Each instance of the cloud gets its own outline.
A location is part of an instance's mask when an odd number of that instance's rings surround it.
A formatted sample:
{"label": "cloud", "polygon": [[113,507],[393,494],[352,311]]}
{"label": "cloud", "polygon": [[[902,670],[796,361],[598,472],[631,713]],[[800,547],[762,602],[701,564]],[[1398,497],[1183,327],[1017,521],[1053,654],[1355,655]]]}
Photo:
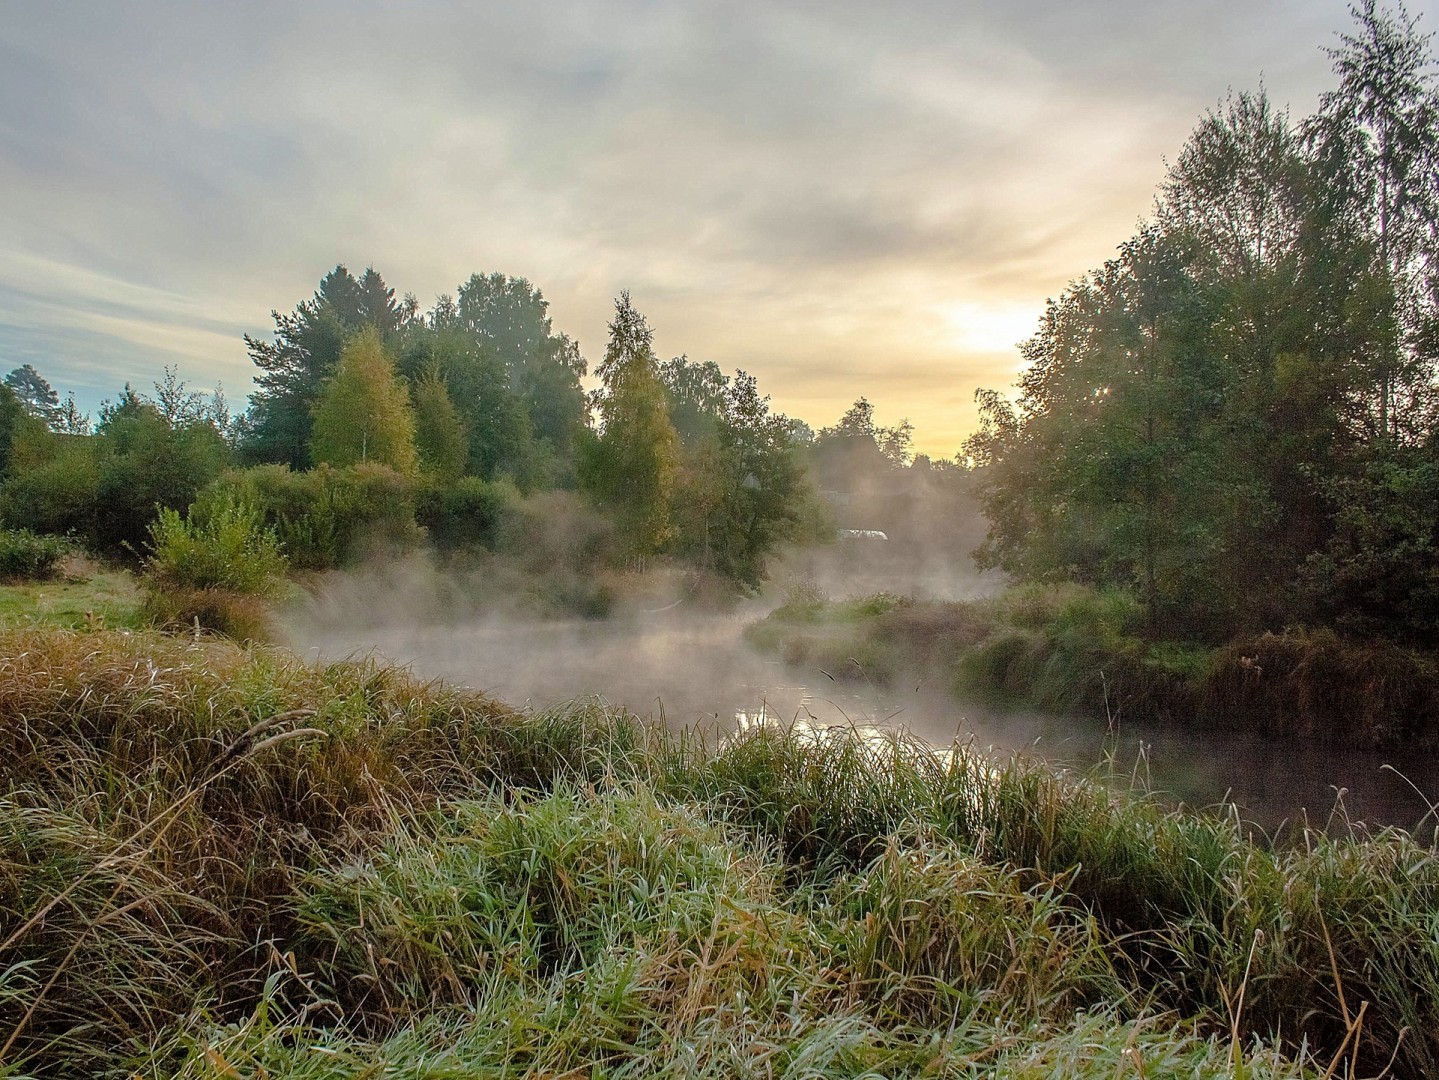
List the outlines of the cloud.
{"label": "cloud", "polygon": [[245,378],[242,332],[265,333],[270,308],[290,309],[335,262],[374,267],[425,303],[478,270],[523,274],[546,292],[556,324],[597,354],[615,293],[630,287],[665,350],[747,368],[783,407],[825,424],[859,394],[915,421],[919,446],[949,454],[972,416],[973,387],[1012,379],[1015,358],[996,343],[1070,279],[1106,258],[1149,208],[1155,184],[1198,116],[1231,86],[1253,87],[1264,70],[1272,96],[1305,111],[1328,74],[1320,48],[1347,21],[1343,0],[1118,1],[1098,9],[1050,0],[979,6],[932,0],[904,3],[615,0],[540,4],[342,3],[211,5],[175,0],[123,6],[16,0],[0,28],[0,229],[0,364],[23,355],[58,385],[98,380],[97,355],[117,386],[175,361],[194,383]]}

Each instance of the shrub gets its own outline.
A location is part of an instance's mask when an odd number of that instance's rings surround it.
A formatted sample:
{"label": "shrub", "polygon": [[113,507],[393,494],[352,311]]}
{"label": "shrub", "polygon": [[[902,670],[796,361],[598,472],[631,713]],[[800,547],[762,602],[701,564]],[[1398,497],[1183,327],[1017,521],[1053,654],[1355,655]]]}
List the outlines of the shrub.
{"label": "shrub", "polygon": [[61,537],[39,536],[25,529],[12,530],[0,530],[0,580],[40,580],[55,576],[59,563],[72,549],[70,543]]}
{"label": "shrub", "polygon": [[156,521],[150,526],[151,553],[146,566],[148,576],[158,584],[193,589],[222,589],[248,595],[264,596],[270,594],[284,575],[286,564],[273,529],[262,527],[259,511],[251,505],[230,497],[197,508],[187,520],[174,510],[162,509]]}
{"label": "shrub", "polygon": [[264,600],[275,593],[282,582],[286,565],[273,529],[262,527],[259,512],[251,505],[232,498],[212,501],[194,510],[188,520],[174,510],[162,509],[151,527],[151,553],[146,565],[146,613],[160,626],[171,627],[195,625],[242,640],[262,640],[268,636],[268,607]]}
{"label": "shrub", "polygon": [[99,485],[99,464],[95,444],[90,440],[56,440],[45,445],[49,453],[39,460],[17,463],[0,492],[0,518],[10,527],[31,529],[41,533],[90,536]]}
{"label": "shrub", "polygon": [[487,481],[477,477],[464,477],[451,484],[426,486],[419,491],[416,500],[416,521],[426,529],[431,540],[439,549],[449,551],[472,547],[497,548],[503,523],[519,501],[519,493],[509,481]]}
{"label": "shrub", "polygon": [[292,567],[307,570],[333,569],[355,560],[371,547],[406,550],[417,545],[423,536],[415,521],[415,482],[386,466],[368,463],[342,468],[323,465],[306,472],[294,472],[284,465],[268,465],[224,473],[200,498],[201,507],[213,500],[237,499],[255,505],[265,525],[273,529]]}

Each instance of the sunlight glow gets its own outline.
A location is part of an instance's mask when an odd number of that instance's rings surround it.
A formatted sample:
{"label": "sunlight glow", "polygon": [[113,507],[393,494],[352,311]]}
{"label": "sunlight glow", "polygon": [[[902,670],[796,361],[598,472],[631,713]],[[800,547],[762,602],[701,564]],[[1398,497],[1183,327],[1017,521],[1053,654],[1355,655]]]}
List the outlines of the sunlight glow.
{"label": "sunlight glow", "polygon": [[1042,304],[1000,301],[985,303],[962,302],[947,304],[941,310],[947,337],[952,347],[962,351],[994,354],[1011,352],[1032,335],[1038,323]]}

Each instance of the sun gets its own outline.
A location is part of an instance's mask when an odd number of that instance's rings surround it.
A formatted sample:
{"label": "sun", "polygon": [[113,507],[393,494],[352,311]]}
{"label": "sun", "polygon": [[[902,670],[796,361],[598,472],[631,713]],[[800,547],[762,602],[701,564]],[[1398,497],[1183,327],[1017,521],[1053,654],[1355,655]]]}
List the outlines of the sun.
{"label": "sun", "polygon": [[1033,334],[1041,312],[1039,305],[1012,301],[995,301],[980,303],[965,301],[944,304],[939,310],[944,340],[949,347],[965,353],[1000,354],[1014,353],[1018,345]]}

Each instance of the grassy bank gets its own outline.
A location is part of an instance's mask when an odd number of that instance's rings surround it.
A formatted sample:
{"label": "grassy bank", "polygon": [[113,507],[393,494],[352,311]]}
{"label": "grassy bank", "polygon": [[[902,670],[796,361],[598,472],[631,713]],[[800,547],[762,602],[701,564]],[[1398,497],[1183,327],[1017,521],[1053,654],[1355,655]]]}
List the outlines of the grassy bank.
{"label": "grassy bank", "polygon": [[1145,641],[1141,608],[1129,594],[1073,587],[1025,587],[991,598],[969,602],[920,602],[884,594],[835,602],[802,587],[769,616],[746,630],[749,641],[787,661],[844,678],[886,682],[906,673],[937,677],[959,690],[1058,711],[1079,710],[1113,718],[1132,716],[1240,726],[1252,731],[1362,747],[1404,746],[1439,751],[1439,657],[1386,642],[1346,640],[1328,631],[1291,630],[1238,639],[1219,647],[1196,643]]}
{"label": "grassy bank", "polygon": [[763,727],[728,740],[665,734],[590,702],[538,716],[370,663],[307,667],[287,653],[134,634],[27,631],[0,635],[0,748],[0,1076],[671,1076],[1300,1076],[1308,1069],[1419,1077],[1439,1071],[1439,860],[1400,832],[1341,842],[1316,835],[1282,854],[1255,847],[1231,820],[1182,816],[1060,777],[1041,766],[832,731],[816,737]]}

